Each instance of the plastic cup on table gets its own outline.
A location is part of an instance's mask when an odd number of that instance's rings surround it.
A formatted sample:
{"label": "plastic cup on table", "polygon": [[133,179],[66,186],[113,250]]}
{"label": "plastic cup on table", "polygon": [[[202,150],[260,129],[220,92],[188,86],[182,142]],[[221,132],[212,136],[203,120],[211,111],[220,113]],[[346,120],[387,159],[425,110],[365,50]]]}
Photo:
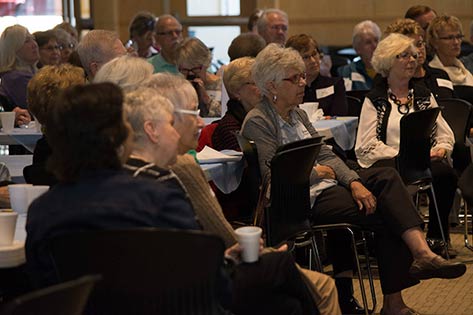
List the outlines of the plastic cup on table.
{"label": "plastic cup on table", "polygon": [[10,209],[2,209],[0,212],[0,247],[5,246],[9,246],[13,244],[15,233],[16,225],[18,214]]}
{"label": "plastic cup on table", "polygon": [[0,112],[0,118],[2,125],[3,132],[8,133],[13,131],[15,120],[15,112]]}
{"label": "plastic cup on table", "polygon": [[8,185],[11,207],[13,210],[19,214],[26,214],[27,212],[28,207],[29,203],[28,199],[28,187],[32,187],[34,185],[28,184],[11,184],[13,185]]}

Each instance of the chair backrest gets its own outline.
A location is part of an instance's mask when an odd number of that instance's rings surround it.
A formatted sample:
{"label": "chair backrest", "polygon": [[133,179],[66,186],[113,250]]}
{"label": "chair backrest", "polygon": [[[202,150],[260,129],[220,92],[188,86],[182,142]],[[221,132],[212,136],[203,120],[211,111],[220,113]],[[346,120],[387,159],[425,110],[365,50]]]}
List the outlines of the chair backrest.
{"label": "chair backrest", "polygon": [[460,188],[462,195],[462,196],[470,207],[473,205],[473,164],[470,164],[464,171],[459,179],[458,183],[458,187]]}
{"label": "chair backrest", "polygon": [[86,314],[215,314],[218,306],[216,295],[217,274],[222,265],[224,248],[223,241],[216,236],[198,231],[166,230],[154,228],[140,228],[127,230],[107,230],[79,232],[60,236],[50,241],[49,247],[59,279],[70,279],[85,274],[101,274],[103,278],[91,295]]}
{"label": "chair backrest", "polygon": [[467,101],[471,104],[473,104],[473,87],[471,86],[454,85],[453,87],[454,89],[454,93],[456,97]]}
{"label": "chair backrest", "polygon": [[348,108],[347,116],[351,116],[360,117],[362,106],[362,102],[360,99],[353,96],[348,95],[346,96]]}
{"label": "chair backrest", "polygon": [[249,186],[250,196],[250,204],[253,210],[257,204],[260,191],[260,187],[262,183],[262,179],[260,169],[256,145],[253,141],[249,140],[239,133],[235,133],[238,143],[246,161],[247,165],[247,169],[245,173],[244,173],[247,178],[246,182]]}
{"label": "chair backrest", "polygon": [[212,141],[212,136],[215,130],[218,125],[218,122],[213,122],[210,124],[205,126],[201,131],[198,141],[198,145],[196,149],[197,152],[200,152],[206,145],[212,148],[213,148]]}
{"label": "chair backrest", "polygon": [[433,126],[441,108],[436,107],[410,113],[402,117],[400,123],[400,136],[399,153],[396,159],[398,171],[405,184],[416,184],[423,181],[429,181],[433,178],[430,169],[430,161],[431,135]]}
{"label": "chair backrest", "polygon": [[338,68],[339,68],[351,63],[351,61],[348,57],[334,54],[334,55],[329,56],[331,57],[332,66],[330,70],[331,75],[334,77],[338,76],[338,71],[337,73]]}
{"label": "chair backrest", "polygon": [[306,138],[301,140],[295,141],[281,145],[277,150],[276,152],[280,152],[285,151],[290,149],[302,147],[308,145],[322,143],[324,137],[322,136],[318,136],[316,137]]}
{"label": "chair backrest", "polygon": [[88,275],[75,280],[68,281],[63,283],[32,292],[18,297],[7,303],[4,307],[0,309],[0,314],[5,315],[30,315],[37,314],[60,315],[82,315],[89,296],[95,284],[101,277],[97,275],[92,276]]}
{"label": "chair backrest", "polygon": [[346,91],[346,95],[354,97],[358,99],[363,103],[366,95],[370,90],[349,90],[351,91]]}
{"label": "chair backrest", "polygon": [[271,183],[270,204],[269,208],[265,210],[265,229],[267,242],[268,246],[273,246],[294,236],[299,233],[310,229],[309,215],[310,211],[310,175],[316,159],[321,147],[322,143],[314,143],[277,152],[271,161]]}
{"label": "chair backrest", "polygon": [[470,148],[465,143],[466,139],[469,134],[472,105],[468,102],[461,99],[450,98],[446,99],[440,99],[436,101],[442,109],[442,115],[450,126],[455,136],[455,142],[452,154],[453,163],[453,167],[461,174],[466,167],[471,163],[471,157]]}

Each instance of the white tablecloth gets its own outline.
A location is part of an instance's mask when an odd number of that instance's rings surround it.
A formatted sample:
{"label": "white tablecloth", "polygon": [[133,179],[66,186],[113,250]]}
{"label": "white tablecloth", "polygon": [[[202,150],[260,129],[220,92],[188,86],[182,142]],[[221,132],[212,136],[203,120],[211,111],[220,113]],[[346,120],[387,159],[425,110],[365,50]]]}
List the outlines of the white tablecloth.
{"label": "white tablecloth", "polygon": [[338,145],[344,150],[349,150],[353,148],[355,143],[356,137],[356,132],[358,124],[358,117],[337,117],[336,119],[324,120],[319,120],[312,123],[314,127],[320,135],[324,136],[327,139],[333,138]]}
{"label": "white tablecloth", "polygon": [[208,181],[213,181],[218,188],[225,194],[231,193],[237,189],[241,181],[242,176],[244,167],[244,163],[243,159],[236,162],[226,162],[218,163],[202,164],[200,165],[207,177]]}
{"label": "white tablecloth", "polygon": [[42,133],[35,130],[35,128],[15,128],[11,133],[0,132],[0,145],[13,145],[18,144],[23,146],[31,152],[33,152],[37,141],[39,139],[42,137]]}

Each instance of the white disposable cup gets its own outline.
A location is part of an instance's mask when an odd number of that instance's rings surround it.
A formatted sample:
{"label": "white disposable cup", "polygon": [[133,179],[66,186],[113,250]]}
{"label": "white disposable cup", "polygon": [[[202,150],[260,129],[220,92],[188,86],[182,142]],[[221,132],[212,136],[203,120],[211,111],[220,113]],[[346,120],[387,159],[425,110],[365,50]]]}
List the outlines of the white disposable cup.
{"label": "white disposable cup", "polygon": [[14,238],[18,213],[14,212],[10,209],[6,209],[4,210],[0,210],[0,246],[8,246],[12,245]]}
{"label": "white disposable cup", "polygon": [[43,185],[35,185],[33,186],[27,187],[28,206],[37,198],[49,190],[49,186]]}
{"label": "white disposable cup", "polygon": [[262,230],[260,227],[250,226],[242,227],[235,230],[238,240],[239,245],[242,247],[242,262],[250,263],[258,261],[259,255],[260,241]]}
{"label": "white disposable cup", "polygon": [[0,117],[2,125],[3,131],[7,133],[12,131],[14,127],[15,119],[15,112],[0,112]]}
{"label": "white disposable cup", "polygon": [[32,185],[30,184],[11,184],[13,185],[8,185],[11,207],[14,211],[20,214],[25,213],[26,213],[28,208],[29,202],[28,191],[28,187],[32,187]]}

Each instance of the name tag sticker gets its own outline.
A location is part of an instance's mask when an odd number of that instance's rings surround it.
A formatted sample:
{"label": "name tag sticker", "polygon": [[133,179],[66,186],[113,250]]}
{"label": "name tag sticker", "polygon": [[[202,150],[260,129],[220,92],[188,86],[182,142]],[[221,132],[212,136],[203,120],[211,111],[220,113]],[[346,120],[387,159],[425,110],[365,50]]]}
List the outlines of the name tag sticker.
{"label": "name tag sticker", "polygon": [[366,81],[364,77],[364,76],[359,73],[355,72],[353,72],[352,74],[351,72],[351,77],[352,81],[357,81],[361,82],[366,83]]}
{"label": "name tag sticker", "polygon": [[443,87],[447,88],[451,90],[453,90],[453,83],[449,80],[445,79],[437,78],[437,83],[439,87]]}
{"label": "name tag sticker", "polygon": [[317,88],[316,93],[317,99],[319,99],[327,97],[333,94],[334,94],[334,86],[329,86],[329,87],[318,89]]}

